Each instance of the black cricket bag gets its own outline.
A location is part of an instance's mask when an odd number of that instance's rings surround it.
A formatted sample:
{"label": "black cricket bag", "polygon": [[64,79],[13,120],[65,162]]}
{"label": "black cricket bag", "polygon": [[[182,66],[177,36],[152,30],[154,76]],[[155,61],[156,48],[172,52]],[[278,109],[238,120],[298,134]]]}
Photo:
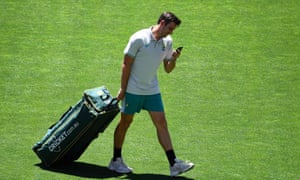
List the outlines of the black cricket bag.
{"label": "black cricket bag", "polygon": [[82,99],[63,114],[59,121],[50,127],[44,137],[31,148],[41,160],[43,164],[47,167],[71,162],[77,160],[95,138],[97,138],[99,133],[103,133],[106,128],[120,111],[118,101],[110,95],[109,91],[103,86],[101,87],[85,90]]}

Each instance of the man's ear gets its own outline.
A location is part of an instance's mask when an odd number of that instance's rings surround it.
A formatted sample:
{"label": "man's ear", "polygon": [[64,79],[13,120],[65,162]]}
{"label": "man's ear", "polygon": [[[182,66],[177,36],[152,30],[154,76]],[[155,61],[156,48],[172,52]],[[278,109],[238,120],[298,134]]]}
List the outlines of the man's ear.
{"label": "man's ear", "polygon": [[164,26],[165,24],[165,20],[161,20],[159,24],[161,25],[159,26]]}

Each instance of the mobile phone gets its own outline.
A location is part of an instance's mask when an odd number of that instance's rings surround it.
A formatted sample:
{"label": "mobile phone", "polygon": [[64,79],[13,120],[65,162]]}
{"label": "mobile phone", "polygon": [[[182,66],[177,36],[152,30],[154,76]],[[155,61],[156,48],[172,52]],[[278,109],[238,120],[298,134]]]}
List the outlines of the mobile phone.
{"label": "mobile phone", "polygon": [[180,53],[182,51],[183,47],[178,47],[176,50],[176,52]]}

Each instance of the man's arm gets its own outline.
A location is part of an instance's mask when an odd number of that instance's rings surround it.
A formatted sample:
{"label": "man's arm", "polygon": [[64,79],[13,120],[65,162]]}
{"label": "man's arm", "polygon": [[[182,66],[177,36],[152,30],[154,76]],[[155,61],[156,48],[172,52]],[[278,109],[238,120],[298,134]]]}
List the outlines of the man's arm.
{"label": "man's arm", "polygon": [[165,72],[169,73],[173,71],[173,70],[176,66],[176,61],[179,56],[180,56],[180,52],[174,51],[173,50],[172,58],[169,60],[165,59],[164,62],[164,66]]}
{"label": "man's arm", "polygon": [[121,79],[121,89],[120,87],[119,93],[117,97],[118,100],[122,100],[124,98],[127,87],[128,82],[131,70],[131,67],[134,60],[135,59],[127,55],[124,55],[124,58],[122,66]]}

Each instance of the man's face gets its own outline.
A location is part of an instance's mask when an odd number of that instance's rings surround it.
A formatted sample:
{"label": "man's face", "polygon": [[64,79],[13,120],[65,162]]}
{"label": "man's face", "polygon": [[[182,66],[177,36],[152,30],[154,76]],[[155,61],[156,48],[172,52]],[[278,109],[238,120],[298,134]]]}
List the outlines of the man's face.
{"label": "man's face", "polygon": [[160,33],[161,37],[165,37],[171,34],[172,34],[176,27],[176,24],[173,22],[170,23],[166,25],[163,23],[162,22],[162,27]]}

